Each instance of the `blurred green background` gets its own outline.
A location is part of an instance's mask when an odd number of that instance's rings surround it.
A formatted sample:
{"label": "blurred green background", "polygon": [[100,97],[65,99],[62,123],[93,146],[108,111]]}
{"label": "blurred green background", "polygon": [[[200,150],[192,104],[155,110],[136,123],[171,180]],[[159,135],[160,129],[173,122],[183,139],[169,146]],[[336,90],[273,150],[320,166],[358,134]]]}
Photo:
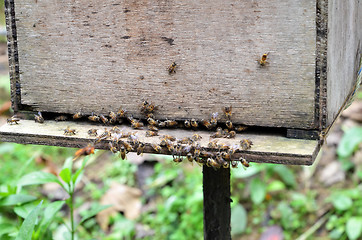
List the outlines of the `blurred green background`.
{"label": "blurred green background", "polygon": [[[232,170],[232,239],[361,239],[362,225],[362,100],[362,94],[358,92],[358,98],[337,122],[327,139],[327,143],[313,166],[289,166],[252,163],[248,170],[241,167]],[[145,155],[141,157],[130,153],[127,161],[122,161],[118,156],[106,151],[97,151],[89,159],[81,178],[74,190],[75,220],[86,219],[77,229],[75,236],[79,239],[203,239],[203,215],[202,174],[200,166],[187,163],[175,165],[169,156]],[[59,185],[49,182],[43,184],[24,186],[20,184],[27,174],[40,171],[58,175],[66,159],[73,156],[76,149],[7,143],[0,143],[0,239],[15,239],[25,219],[42,199],[43,211],[53,203],[67,199],[68,195]],[[10,92],[7,59],[6,36],[0,36],[0,125],[6,124],[6,118],[12,115],[10,107]],[[68,231],[70,212],[66,205],[59,205],[59,210],[48,224],[42,239],[66,239],[64,234]],[[95,216],[95,209],[100,205],[111,204],[115,206],[111,211]],[[0,24],[4,26],[4,16],[0,14]],[[44,219],[46,214],[39,213],[39,219]],[[33,234],[33,240],[38,238]]]}

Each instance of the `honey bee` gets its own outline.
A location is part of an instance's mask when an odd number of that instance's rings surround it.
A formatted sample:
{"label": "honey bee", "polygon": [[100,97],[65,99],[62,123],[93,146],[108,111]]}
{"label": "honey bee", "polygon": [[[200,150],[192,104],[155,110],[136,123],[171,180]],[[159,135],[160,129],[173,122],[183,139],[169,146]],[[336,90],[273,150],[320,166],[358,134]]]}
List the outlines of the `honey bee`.
{"label": "honey bee", "polygon": [[221,155],[222,158],[228,161],[232,160],[231,159],[231,154],[226,152],[222,152]]}
{"label": "honey bee", "polygon": [[173,127],[177,126],[178,122],[177,124],[177,121],[173,120],[166,120],[165,122],[165,126],[168,127]]}
{"label": "honey bee", "polygon": [[193,162],[193,157],[192,153],[188,152],[190,153],[187,153],[186,158],[189,162]]}
{"label": "honey bee", "polygon": [[162,138],[173,142],[177,140],[176,139],[174,136],[168,135],[163,135]]}
{"label": "honey bee", "polygon": [[230,167],[230,163],[228,161],[224,161],[222,164],[223,168],[229,168]]}
{"label": "honey bee", "polygon": [[250,165],[248,161],[242,157],[239,158],[239,159],[242,165],[246,168],[250,166]]}
{"label": "honey bee", "polygon": [[194,141],[190,138],[188,137],[186,137],[180,140],[178,140],[178,143],[183,144],[192,144],[193,142]]}
{"label": "honey bee", "polygon": [[224,130],[221,129],[223,128],[218,127],[220,128],[217,128],[215,133],[210,135],[210,138],[220,138],[224,137],[225,133],[224,134]]}
{"label": "honey bee", "polygon": [[128,138],[130,143],[134,146],[135,146],[139,145],[139,141],[137,136],[132,134],[132,136],[131,134]]}
{"label": "honey bee", "polygon": [[100,118],[96,115],[95,115],[93,112],[91,116],[88,116],[88,118],[89,120],[94,122],[98,122]]}
{"label": "honey bee", "polygon": [[210,122],[213,128],[214,127],[217,125],[218,112],[214,113],[212,113]]}
{"label": "honey bee", "polygon": [[229,131],[226,136],[226,138],[234,138],[236,136],[236,132],[234,131]]}
{"label": "honey bee", "polygon": [[12,125],[15,123],[15,124],[19,124],[18,123],[20,120],[21,119],[14,116],[10,117],[12,118],[7,119],[7,124]]}
{"label": "honey bee", "polygon": [[226,124],[226,125],[229,130],[233,129],[233,125],[231,121],[229,120],[227,120],[225,124]]}
{"label": "honey bee", "polygon": [[57,117],[56,116],[55,121],[66,121],[67,119],[67,117],[63,115]]}
{"label": "honey bee", "polygon": [[190,138],[194,141],[198,141],[202,139],[202,137],[198,134],[192,134],[194,135]]}
{"label": "honey bee", "polygon": [[120,107],[118,111],[117,110],[117,114],[116,114],[118,119],[127,117],[127,110],[126,110],[121,107]]}
{"label": "honey bee", "polygon": [[155,144],[151,144],[152,148],[158,153],[160,153],[162,148],[161,147],[160,145]]}
{"label": "honey bee", "polygon": [[214,149],[218,148],[217,140],[213,140],[215,141],[210,141],[208,144],[208,148],[213,148]]}
{"label": "honey bee", "polygon": [[44,123],[44,119],[41,113],[42,112],[38,112],[38,115],[34,114],[34,118],[35,122],[40,123]]}
{"label": "honey bee", "polygon": [[139,129],[145,126],[144,125],[143,123],[136,120],[133,120],[131,123],[131,127],[135,129]]}
{"label": "honey bee", "polygon": [[88,131],[88,135],[91,136],[97,136],[97,131],[99,130],[95,129],[89,129]]}
{"label": "honey bee", "polygon": [[175,156],[173,159],[173,161],[177,163],[181,163],[183,160],[184,159],[180,156]]}
{"label": "honey bee", "polygon": [[148,125],[148,129],[151,131],[153,131],[158,132],[159,130],[156,126],[152,125]]}
{"label": "honey bee", "polygon": [[78,119],[82,117],[82,116],[81,112],[79,112],[75,113],[72,117],[74,119]]}
{"label": "honey bee", "polygon": [[109,147],[111,152],[113,153],[117,153],[118,151],[116,147],[114,147],[112,143],[109,143]]}
{"label": "honey bee", "polygon": [[126,158],[127,151],[125,147],[126,146],[121,146],[120,149],[120,155],[122,160],[125,160]]}
{"label": "honey bee", "polygon": [[151,118],[155,119],[155,117],[153,113],[147,113],[145,114],[146,118]]}
{"label": "honey bee", "polygon": [[169,74],[176,73],[176,69],[177,65],[176,62],[173,62],[168,68],[168,70]]}
{"label": "honey bee", "polygon": [[185,120],[184,122],[184,126],[187,128],[190,128],[191,126],[191,122],[189,120]]}
{"label": "honey bee", "polygon": [[76,135],[76,130],[74,129],[70,129],[69,125],[65,130],[64,128],[64,135],[73,136],[71,135]]}
{"label": "honey bee", "polygon": [[203,119],[202,118],[201,122],[207,129],[211,129],[213,126],[210,121]]}
{"label": "honey bee", "polygon": [[219,143],[218,146],[219,151],[229,150],[230,148],[230,146],[226,144],[222,143]]}
{"label": "honey bee", "polygon": [[148,130],[147,132],[146,130],[146,137],[149,137],[158,136],[158,132],[156,131],[152,131]]}
{"label": "honey bee", "polygon": [[164,120],[163,122],[159,122],[158,125],[158,127],[163,128],[167,127],[166,126],[166,124]]}
{"label": "honey bee", "polygon": [[230,120],[232,115],[232,106],[228,107],[225,107],[222,109],[226,117],[226,118]]}
{"label": "honey bee", "polygon": [[235,129],[236,132],[241,132],[246,130],[248,128],[245,126],[239,126],[241,125],[235,127]]}
{"label": "honey bee", "polygon": [[96,139],[96,143],[99,143],[101,141],[111,137],[111,132],[106,129],[105,130],[101,135],[99,135]]}
{"label": "honey bee", "polygon": [[231,164],[232,168],[237,168],[238,165],[238,161],[231,161]]}
{"label": "honey bee", "polygon": [[206,162],[209,167],[213,167],[215,171],[216,170],[219,169],[221,167],[220,163],[218,163],[215,159],[211,158],[208,158],[207,161],[208,162]]}
{"label": "honey bee", "polygon": [[74,156],[73,161],[74,161],[79,158],[79,157],[93,154],[95,149],[93,145],[89,145],[76,151]]}
{"label": "honey bee", "polygon": [[200,154],[201,159],[202,158],[207,158],[215,156],[213,154],[213,153],[206,151],[201,151]]}
{"label": "honey bee", "polygon": [[258,60],[258,61],[261,66],[265,66],[267,63],[267,57],[269,53],[266,53],[262,55],[261,59]]}
{"label": "honey bee", "polygon": [[157,121],[152,118],[149,117],[147,120],[147,121],[149,124],[149,125],[153,126],[157,126],[158,125]]}
{"label": "honey bee", "polygon": [[103,115],[101,114],[99,117],[99,118],[103,124],[108,124],[109,121],[108,118],[107,118]]}
{"label": "honey bee", "polygon": [[247,139],[243,139],[240,141],[240,145],[242,149],[242,150],[246,150],[250,149],[253,144],[251,140]]}
{"label": "honey bee", "polygon": [[144,149],[145,145],[143,142],[140,142],[137,148],[137,155],[139,155],[143,154]]}
{"label": "honey bee", "polygon": [[124,141],[122,141],[122,145],[125,147],[128,152],[134,151],[133,150],[133,149],[132,145]]}
{"label": "honey bee", "polygon": [[191,119],[191,125],[192,127],[197,128],[198,127],[198,123],[195,119]]}
{"label": "honey bee", "polygon": [[116,134],[121,133],[121,130],[116,126],[115,126],[109,131],[113,133],[118,133]]}
{"label": "honey bee", "polygon": [[112,110],[109,114],[109,119],[110,117],[109,121],[112,125],[113,124],[117,122],[117,116]]}

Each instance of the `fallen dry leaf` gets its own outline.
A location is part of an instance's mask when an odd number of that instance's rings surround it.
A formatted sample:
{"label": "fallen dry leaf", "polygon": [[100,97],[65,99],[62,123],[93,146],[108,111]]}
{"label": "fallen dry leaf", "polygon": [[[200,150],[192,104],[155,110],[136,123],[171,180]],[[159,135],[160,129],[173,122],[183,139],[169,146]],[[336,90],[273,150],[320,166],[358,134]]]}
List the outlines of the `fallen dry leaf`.
{"label": "fallen dry leaf", "polygon": [[101,228],[105,231],[107,231],[109,226],[109,221],[110,217],[115,215],[119,212],[123,212],[126,218],[131,220],[135,219],[140,215],[141,211],[141,202],[140,198],[143,192],[140,189],[134,188],[114,182],[113,181],[110,188],[102,198],[101,197],[100,204],[103,205],[112,205],[112,207],[106,209],[97,214],[96,219]]}
{"label": "fallen dry leaf", "polygon": [[0,106],[0,115],[1,115],[6,112],[10,110],[11,106],[11,101],[8,101],[4,103]]}

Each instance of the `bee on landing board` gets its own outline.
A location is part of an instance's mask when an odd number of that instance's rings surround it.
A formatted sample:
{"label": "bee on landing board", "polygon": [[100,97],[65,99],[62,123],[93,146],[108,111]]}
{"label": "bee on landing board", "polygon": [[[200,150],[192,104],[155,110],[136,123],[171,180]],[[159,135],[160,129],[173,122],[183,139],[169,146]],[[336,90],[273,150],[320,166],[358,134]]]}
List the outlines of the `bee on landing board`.
{"label": "bee on landing board", "polygon": [[253,144],[251,140],[247,139],[243,139],[240,141],[240,145],[242,149],[242,150],[246,150],[250,149]]}
{"label": "bee on landing board", "polygon": [[168,71],[170,75],[174,73],[176,73],[176,69],[177,65],[176,62],[174,62],[168,67]]}
{"label": "bee on landing board", "polygon": [[262,55],[262,56],[258,61],[260,65],[261,66],[265,66],[268,62],[267,63],[267,58],[269,54],[270,53],[266,53]]}
{"label": "bee on landing board", "polygon": [[97,136],[97,131],[99,130],[95,129],[89,129],[88,131],[88,135],[91,136]]}
{"label": "bee on landing board", "polygon": [[88,116],[88,118],[90,121],[97,122],[99,121],[99,117],[93,113],[92,114],[91,116]]}
{"label": "bee on landing board", "polygon": [[222,109],[227,119],[230,120],[232,115],[232,106],[228,107],[225,107]]}
{"label": "bee on landing board", "polygon": [[34,118],[35,122],[40,123],[44,123],[44,119],[41,113],[42,112],[38,112],[37,116],[36,114],[34,114]]}
{"label": "bee on landing board", "polygon": [[250,165],[248,161],[242,157],[239,158],[239,159],[242,165],[246,168],[248,168]]}
{"label": "bee on landing board", "polygon": [[57,117],[56,116],[55,121],[66,121],[67,119],[67,117],[63,115]]}
{"label": "bee on landing board", "polygon": [[79,112],[75,113],[72,117],[74,119],[78,119],[82,117],[82,116],[81,112]]}
{"label": "bee on landing board", "polygon": [[12,125],[15,123],[15,124],[19,124],[18,123],[20,120],[21,119],[14,116],[10,117],[12,118],[7,119],[7,124]]}
{"label": "bee on landing board", "polygon": [[65,130],[64,128],[64,135],[66,135],[71,136],[76,135],[76,130],[74,129],[70,129],[69,125]]}

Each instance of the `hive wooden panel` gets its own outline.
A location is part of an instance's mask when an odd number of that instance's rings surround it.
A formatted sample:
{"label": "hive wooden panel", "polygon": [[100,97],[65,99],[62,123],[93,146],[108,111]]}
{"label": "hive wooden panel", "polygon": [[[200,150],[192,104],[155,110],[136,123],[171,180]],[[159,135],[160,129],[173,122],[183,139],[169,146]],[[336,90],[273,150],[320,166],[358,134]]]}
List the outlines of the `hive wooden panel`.
{"label": "hive wooden panel", "polygon": [[[289,139],[279,134],[272,133],[266,134],[252,133],[237,134],[235,139],[218,138],[218,143],[224,143],[228,145],[239,145],[241,139],[250,139],[253,143],[252,149],[245,151],[239,151],[234,154],[235,160],[242,156],[249,161],[258,162],[264,162],[284,164],[307,165],[311,165],[318,153],[319,149],[319,142],[315,140]],[[36,123],[31,120],[21,120],[18,125],[10,125],[6,124],[0,127],[0,141],[14,142],[26,144],[30,143],[35,144],[82,148],[94,142],[95,137],[89,137],[87,131],[92,128],[99,129],[99,133],[103,132],[105,128],[109,129],[112,128],[83,122],[63,122],[47,121],[43,124]],[[160,144],[160,137],[145,137],[145,130],[135,130],[123,125],[119,128],[125,132],[135,132],[138,139],[146,144],[145,153],[155,153],[149,144],[155,143]],[[159,135],[170,134],[178,139],[186,137],[191,137],[194,132],[189,130],[175,129],[169,129],[165,130],[160,130]],[[204,131],[200,131],[199,133],[202,138],[199,143],[204,148],[208,149],[207,146],[210,140],[210,132]],[[64,129],[68,126],[77,130],[76,136],[64,136]],[[105,149],[109,149],[108,142],[111,140],[106,140],[96,144],[96,148]],[[163,154],[169,154],[165,148],[162,151]]]}
{"label": "hive wooden panel", "polygon": [[[316,1],[272,0],[244,1],[222,0],[196,1],[192,0],[178,1],[114,1],[80,0],[73,1],[57,0],[16,0],[6,2],[9,10],[14,2],[15,12],[8,12],[8,29],[11,35],[16,32],[17,42],[12,45],[18,54],[19,69],[13,71],[13,91],[19,94],[17,98],[19,109],[29,109],[50,112],[73,113],[79,110],[86,114],[93,112],[106,114],[111,110],[116,110],[121,105],[138,117],[138,106],[142,99],[152,100],[159,108],[155,117],[163,119],[168,118],[185,119],[191,116],[198,119],[209,118],[211,112],[220,112],[223,106],[232,105],[234,110],[233,121],[249,125],[308,129],[317,127],[315,113]],[[269,51],[268,65],[260,67],[256,60]],[[170,75],[166,69],[174,60],[178,64],[177,73]]]}

